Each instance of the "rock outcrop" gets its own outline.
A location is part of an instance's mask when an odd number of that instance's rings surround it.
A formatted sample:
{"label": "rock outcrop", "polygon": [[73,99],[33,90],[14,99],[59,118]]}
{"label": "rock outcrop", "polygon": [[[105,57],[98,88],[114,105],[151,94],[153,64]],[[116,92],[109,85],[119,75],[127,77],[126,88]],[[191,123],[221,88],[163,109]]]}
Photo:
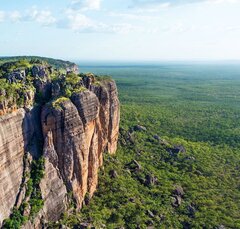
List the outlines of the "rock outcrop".
{"label": "rock outcrop", "polygon": [[52,134],[51,130],[45,138],[44,152],[45,164],[45,175],[41,181],[40,186],[41,191],[44,202],[43,213],[44,219],[47,221],[57,221],[61,215],[67,208],[68,204],[67,203],[67,189],[62,178],[61,179],[60,171],[57,166],[58,157],[54,147]]}
{"label": "rock outcrop", "polygon": [[26,127],[24,121],[25,114],[25,110],[21,109],[13,113],[0,117],[0,170],[1,168],[0,177],[0,223],[11,214],[11,208],[15,205],[22,179],[23,172],[24,168],[23,164],[24,148],[24,143],[26,139],[24,141],[24,136],[28,135],[29,130],[27,125]]}
{"label": "rock outcrop", "polygon": [[[0,227],[4,220],[10,217],[13,208],[18,208],[23,205],[27,205],[21,213],[29,218],[28,222],[24,224],[22,228],[41,228],[47,221],[57,221],[63,213],[69,209],[72,201],[78,211],[82,207],[86,195],[91,198],[97,188],[99,167],[103,164],[103,152],[115,153],[117,146],[120,112],[116,83],[112,80],[99,80],[93,75],[80,78],[81,89],[73,92],[70,97],[61,99],[61,94],[64,89],[62,82],[65,76],[60,77],[59,83],[52,83],[49,69],[44,66],[35,66],[30,71],[34,78],[36,93],[40,92],[44,98],[44,102],[34,107],[35,91],[25,94],[25,101],[21,107],[15,106],[9,110],[0,106],[0,192]],[[32,206],[30,201],[33,195],[29,190],[29,184],[36,182],[33,173],[31,163],[25,163],[28,157],[35,161],[40,157],[44,159],[44,173],[39,183],[37,183],[35,192],[40,191],[40,196],[43,201],[43,207],[35,214],[30,213]],[[14,72],[14,79],[21,80]],[[50,95],[49,102],[45,102]],[[48,96],[44,97],[47,90]],[[24,79],[28,76],[24,75]]]}

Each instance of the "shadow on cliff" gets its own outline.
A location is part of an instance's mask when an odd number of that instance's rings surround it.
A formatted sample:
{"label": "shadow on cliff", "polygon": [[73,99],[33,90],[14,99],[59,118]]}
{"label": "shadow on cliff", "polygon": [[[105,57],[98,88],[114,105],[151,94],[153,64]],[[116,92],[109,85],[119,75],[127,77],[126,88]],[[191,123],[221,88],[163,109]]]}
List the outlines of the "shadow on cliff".
{"label": "shadow on cliff", "polygon": [[23,171],[21,185],[19,190],[16,196],[16,198],[14,206],[17,206],[22,200],[22,193],[26,177],[25,178],[25,174],[28,169],[29,164],[26,159],[28,158],[28,154],[30,154],[34,160],[35,160],[42,156],[43,148],[43,137],[41,123],[41,111],[42,107],[40,106],[35,106],[33,109],[29,110],[25,109],[25,115],[22,122],[22,132],[24,148],[23,165]]}
{"label": "shadow on cliff", "polygon": [[23,121],[22,126],[23,135],[24,139],[24,151],[30,153],[31,156],[32,154],[33,159],[37,159],[42,155],[43,149],[44,140],[43,137],[41,121],[41,110],[42,108],[39,104],[32,109],[30,110],[26,110],[26,114]]}

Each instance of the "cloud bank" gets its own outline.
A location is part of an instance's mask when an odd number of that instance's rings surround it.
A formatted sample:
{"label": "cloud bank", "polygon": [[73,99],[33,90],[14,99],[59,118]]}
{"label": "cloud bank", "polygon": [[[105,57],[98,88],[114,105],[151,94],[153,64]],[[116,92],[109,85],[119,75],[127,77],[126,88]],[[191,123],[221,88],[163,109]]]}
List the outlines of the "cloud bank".
{"label": "cloud bank", "polygon": [[79,9],[83,11],[92,10],[99,10],[101,5],[101,0],[73,0],[71,3],[71,8],[74,9]]}
{"label": "cloud bank", "polygon": [[[63,29],[68,29],[78,33],[126,33],[133,32],[148,33],[171,32],[173,33],[190,31],[196,28],[191,25],[186,25],[180,21],[172,22],[172,24],[160,24],[157,22],[161,21],[161,15],[158,11],[163,9],[170,10],[171,7],[181,5],[198,3],[211,4],[235,3],[240,1],[238,0],[175,0],[171,1],[163,0],[129,0],[132,4],[131,8],[126,7],[125,11],[114,11],[102,9],[101,6],[103,0],[71,0],[67,7],[60,12],[52,11],[48,9],[40,9],[35,6],[23,11],[14,10],[12,11],[0,11],[0,22],[8,21],[13,23],[26,22],[34,22],[42,26],[47,27],[51,26]],[[94,15],[96,10],[98,15],[102,15],[105,20]],[[228,25],[228,27],[238,27],[238,25]],[[158,14],[149,14],[153,12]]]}

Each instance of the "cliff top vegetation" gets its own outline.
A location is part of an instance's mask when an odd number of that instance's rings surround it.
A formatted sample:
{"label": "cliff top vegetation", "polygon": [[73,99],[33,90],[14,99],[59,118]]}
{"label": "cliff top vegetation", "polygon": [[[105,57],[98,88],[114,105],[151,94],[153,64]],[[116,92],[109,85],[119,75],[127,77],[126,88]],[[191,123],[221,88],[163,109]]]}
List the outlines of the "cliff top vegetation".
{"label": "cliff top vegetation", "polygon": [[106,81],[108,81],[112,78],[103,76],[103,77],[92,74],[83,74],[78,72],[78,67],[73,63],[66,61],[40,57],[12,57],[8,58],[0,58],[0,109],[6,110],[13,106],[17,108],[32,105],[35,103],[46,103],[57,98],[62,97],[70,98],[73,93],[80,93],[86,90],[85,80],[89,79],[94,81],[96,85],[99,85]]}

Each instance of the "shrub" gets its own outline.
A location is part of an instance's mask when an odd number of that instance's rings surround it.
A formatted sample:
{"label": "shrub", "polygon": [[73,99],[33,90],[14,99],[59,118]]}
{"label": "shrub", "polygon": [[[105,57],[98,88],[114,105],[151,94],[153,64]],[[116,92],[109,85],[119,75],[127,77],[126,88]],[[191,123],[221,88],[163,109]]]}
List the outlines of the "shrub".
{"label": "shrub", "polygon": [[69,100],[69,99],[65,97],[62,97],[58,98],[54,101],[52,103],[52,107],[56,109],[61,110],[62,108],[62,103]]}
{"label": "shrub", "polygon": [[27,217],[23,216],[22,211],[21,213],[20,209],[23,210],[25,209],[23,208],[27,205],[24,204],[24,206],[21,206],[18,210],[17,208],[13,208],[12,213],[9,219],[5,220],[3,223],[3,228],[8,229],[20,229],[23,224],[23,223],[27,221]]}

